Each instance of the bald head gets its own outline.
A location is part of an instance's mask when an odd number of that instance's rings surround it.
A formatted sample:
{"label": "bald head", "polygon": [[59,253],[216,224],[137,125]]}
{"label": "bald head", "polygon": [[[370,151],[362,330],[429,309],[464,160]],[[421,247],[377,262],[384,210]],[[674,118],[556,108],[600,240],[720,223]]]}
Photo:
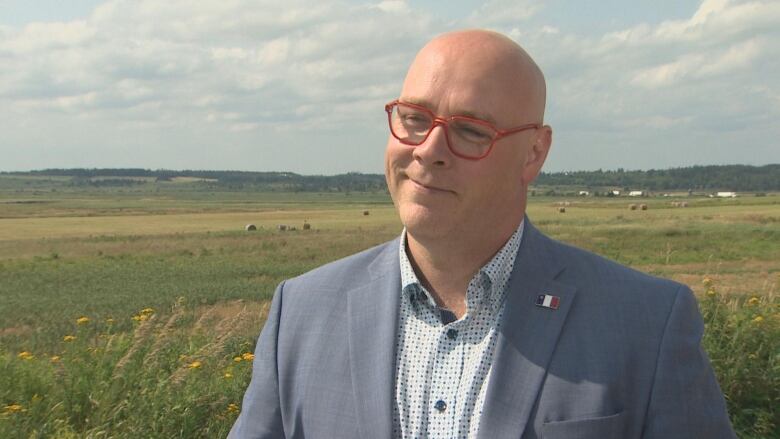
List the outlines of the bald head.
{"label": "bald head", "polygon": [[417,85],[410,82],[424,81],[426,86],[444,86],[448,83],[454,82],[464,89],[459,91],[463,94],[479,94],[483,97],[485,107],[495,107],[496,100],[504,100],[508,106],[500,105],[500,109],[510,111],[513,119],[529,122],[542,123],[545,109],[546,89],[544,76],[534,60],[516,43],[504,35],[495,32],[483,30],[464,30],[445,34],[438,36],[421,49],[410,68],[405,81],[403,94]]}

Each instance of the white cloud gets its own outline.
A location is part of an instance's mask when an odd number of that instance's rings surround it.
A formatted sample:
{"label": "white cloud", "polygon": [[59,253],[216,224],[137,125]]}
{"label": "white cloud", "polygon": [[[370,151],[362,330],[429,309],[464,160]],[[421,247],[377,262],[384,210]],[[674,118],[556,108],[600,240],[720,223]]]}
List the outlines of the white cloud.
{"label": "white cloud", "polygon": [[409,8],[407,2],[404,0],[385,0],[375,5],[376,8],[385,12],[400,13],[405,13],[409,12]]}
{"label": "white cloud", "polygon": [[[545,22],[542,1],[493,0],[454,19],[401,0],[367,1],[361,4],[345,0],[302,1],[240,0],[183,1],[111,0],[98,7],[89,17],[65,23],[33,23],[20,28],[0,27],[0,157],[17,157],[18,145],[85,144],[81,157],[108,157],[90,152],[108,145],[137,144],[131,158],[169,161],[136,165],[156,167],[197,167],[177,160],[206,157],[201,167],[218,166],[207,153],[197,154],[193,150],[213,151],[216,145],[232,145],[236,166],[252,167],[244,157],[258,157],[259,169],[287,169],[309,172],[381,170],[381,151],[386,134],[382,105],[396,94],[415,51],[434,34],[465,27],[486,27],[503,31],[522,44],[538,62],[548,78],[548,119],[557,130],[550,168],[632,166],[630,162],[676,153],[692,144],[725,145],[725,133],[750,131],[752,138],[777,139],[780,133],[775,121],[780,117],[780,32],[780,2],[707,0],[687,19],[637,25],[603,35],[571,33],[562,23]],[[339,159],[328,148],[344,149]],[[303,153],[311,154],[311,160],[298,160]]]}
{"label": "white cloud", "polygon": [[465,22],[486,27],[507,26],[513,26],[530,19],[541,10],[542,6],[541,2],[530,0],[486,0],[479,9],[473,12]]}
{"label": "white cloud", "polygon": [[757,39],[751,39],[728,47],[713,49],[697,53],[686,53],[673,62],[641,70],[636,73],[631,81],[633,84],[650,88],[657,88],[672,85],[685,80],[699,80],[713,76],[729,74],[749,69],[754,62],[759,61],[762,54],[761,42]]}

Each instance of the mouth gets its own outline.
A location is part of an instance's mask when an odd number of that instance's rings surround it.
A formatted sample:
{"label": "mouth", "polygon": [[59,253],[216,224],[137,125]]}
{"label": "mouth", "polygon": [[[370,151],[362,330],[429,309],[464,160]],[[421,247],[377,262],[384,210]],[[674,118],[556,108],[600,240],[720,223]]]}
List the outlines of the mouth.
{"label": "mouth", "polygon": [[431,193],[455,193],[452,191],[444,188],[429,184],[425,184],[421,182],[410,177],[409,179],[411,183],[415,186],[415,188],[421,191]]}

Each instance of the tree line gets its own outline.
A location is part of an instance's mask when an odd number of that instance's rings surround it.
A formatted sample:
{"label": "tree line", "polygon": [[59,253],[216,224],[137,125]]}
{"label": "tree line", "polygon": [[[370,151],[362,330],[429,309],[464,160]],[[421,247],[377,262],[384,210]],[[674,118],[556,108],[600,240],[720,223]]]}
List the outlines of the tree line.
{"label": "tree line", "polygon": [[[22,172],[2,172],[0,175],[70,177],[70,186],[121,186],[135,184],[123,179],[142,178],[152,178],[158,182],[170,181],[177,177],[189,177],[203,180],[191,183],[205,189],[286,191],[305,192],[369,192],[386,191],[385,177],[380,174],[350,173],[335,175],[305,175],[289,172],[224,171],[216,170],[179,170],[128,168],[76,168],[72,169],[47,169]],[[736,165],[695,166],[657,170],[609,170],[554,172],[542,172],[535,182],[536,186],[561,186],[585,188],[608,188],[656,191],[679,190],[712,191],[720,190],[757,192],[780,191],[780,163],[762,166]]]}
{"label": "tree line", "polygon": [[600,187],[627,188],[652,191],[679,190],[713,191],[717,190],[738,191],[780,191],[780,163],[762,166],[732,165],[683,167],[660,170],[638,170],[628,171],[623,169],[548,173],[544,172],[536,179],[536,185],[555,186],[572,186],[596,188]]}

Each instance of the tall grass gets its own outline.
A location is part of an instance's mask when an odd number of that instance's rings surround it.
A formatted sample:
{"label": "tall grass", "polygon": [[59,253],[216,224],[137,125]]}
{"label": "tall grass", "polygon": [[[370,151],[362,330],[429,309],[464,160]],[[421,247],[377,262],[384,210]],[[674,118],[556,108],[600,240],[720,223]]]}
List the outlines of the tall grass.
{"label": "tall grass", "polygon": [[700,307],[705,323],[703,345],[709,356],[726,399],[732,422],[741,439],[773,438],[780,437],[780,301],[773,290],[760,294],[734,296],[720,295],[712,278],[706,277],[703,281],[706,291],[700,301]]}
{"label": "tall grass", "polygon": [[[64,323],[67,329],[47,351],[13,351],[0,347],[0,438],[58,437],[106,437],[197,438],[225,437],[240,408],[241,398],[250,378],[254,340],[268,309],[268,302],[235,301],[206,307],[187,304],[180,298],[169,310],[159,311],[147,308],[123,319],[133,327],[127,331],[117,331],[117,320],[99,321],[86,316]],[[780,303],[773,291],[744,296],[720,295],[710,277],[704,280],[706,291],[699,302],[706,328],[703,344],[709,355],[726,398],[730,415],[739,437],[749,439],[777,437],[780,432]]]}
{"label": "tall grass", "polygon": [[[48,352],[9,352],[0,348],[0,438],[52,437],[93,437],[204,438],[225,437],[239,409],[241,397],[250,377],[254,339],[268,309],[256,303],[233,302],[214,313],[214,308],[190,307],[181,300],[169,311],[163,313],[147,308],[129,318],[135,326],[128,332],[115,332],[116,321],[95,321],[86,316],[70,323],[73,330],[61,336],[60,343]],[[209,324],[196,328],[194,323],[205,315]]]}

